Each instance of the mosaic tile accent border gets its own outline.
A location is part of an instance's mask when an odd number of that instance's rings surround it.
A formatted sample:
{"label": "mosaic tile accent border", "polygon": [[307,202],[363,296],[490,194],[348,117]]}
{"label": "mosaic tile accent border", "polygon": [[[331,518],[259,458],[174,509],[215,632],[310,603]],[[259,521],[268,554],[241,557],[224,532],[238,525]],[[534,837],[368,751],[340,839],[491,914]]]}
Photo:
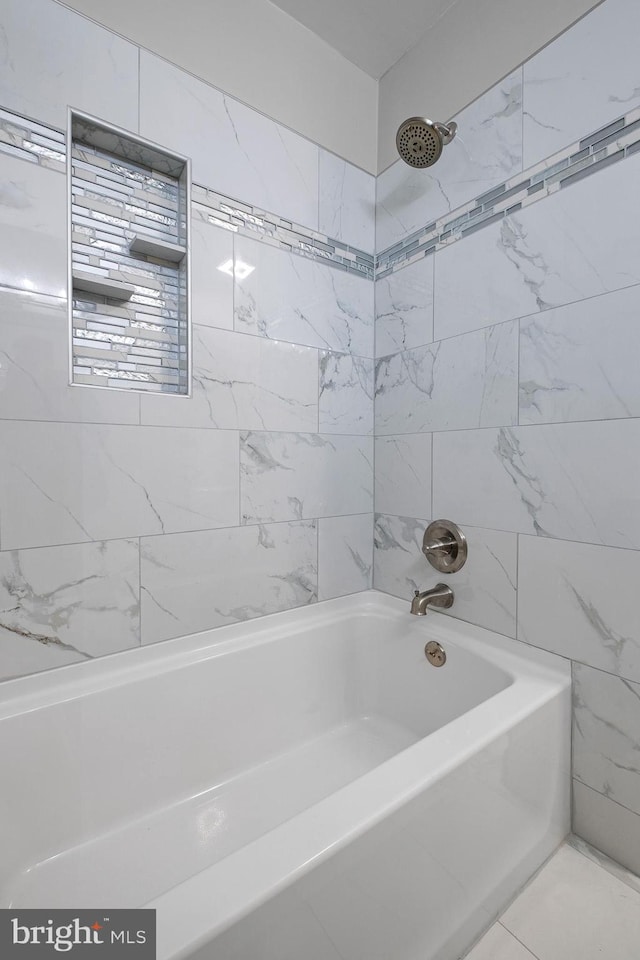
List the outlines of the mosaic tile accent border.
{"label": "mosaic tile accent border", "polygon": [[442,218],[429,224],[378,254],[376,260],[376,279],[380,279],[399,269],[435,252],[439,249],[554,193],[640,150],[640,106],[520,174],[519,174],[474,199]]}
{"label": "mosaic tile accent border", "polygon": [[13,113],[0,109],[0,152],[62,172],[66,170],[66,138],[64,133],[58,130],[19,116]]}
{"label": "mosaic tile accent border", "polygon": [[192,217],[205,220],[215,225],[256,239],[260,239],[274,246],[302,256],[324,260],[327,264],[370,279],[374,279],[374,256],[317,232],[293,223],[261,209],[226,197],[211,190],[194,184],[192,192]]}
{"label": "mosaic tile accent border", "polygon": [[[382,251],[375,256],[271,213],[195,184],[192,189],[192,216],[217,226],[308,258],[319,259],[332,266],[369,279],[382,278],[481,228],[560,190],[640,150],[640,106],[555,154],[408,236],[402,241]],[[65,170],[65,135],[60,131],[0,109],[0,151],[61,171]]]}
{"label": "mosaic tile accent border", "polygon": [[[268,244],[305,257],[319,259],[336,268],[373,280],[374,276],[374,259],[373,255],[251,205],[226,196],[194,183],[192,187],[192,216],[248,237],[264,240]],[[65,172],[66,163],[65,146],[66,140],[65,133],[0,109],[0,151]]]}

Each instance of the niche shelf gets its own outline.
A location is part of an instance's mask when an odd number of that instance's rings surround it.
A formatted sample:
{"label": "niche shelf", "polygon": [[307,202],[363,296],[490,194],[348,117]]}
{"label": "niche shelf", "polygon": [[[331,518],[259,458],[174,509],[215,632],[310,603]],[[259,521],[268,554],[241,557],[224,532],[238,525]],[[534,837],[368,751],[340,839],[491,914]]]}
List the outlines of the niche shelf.
{"label": "niche shelf", "polygon": [[89,274],[74,269],[72,274],[73,280],[73,290],[87,293],[124,302],[130,299],[135,291],[135,287],[129,284],[97,275]]}
{"label": "niche shelf", "polygon": [[189,396],[191,372],[190,349],[189,260],[190,160],[95,118],[70,109],[67,142],[67,167],[69,210],[69,302],[71,338],[71,384]]}
{"label": "niche shelf", "polygon": [[136,234],[130,243],[129,248],[132,253],[137,254],[141,254],[152,257],[166,260],[170,262],[181,263],[187,252],[186,247],[166,241],[154,240],[147,237],[142,234]]}

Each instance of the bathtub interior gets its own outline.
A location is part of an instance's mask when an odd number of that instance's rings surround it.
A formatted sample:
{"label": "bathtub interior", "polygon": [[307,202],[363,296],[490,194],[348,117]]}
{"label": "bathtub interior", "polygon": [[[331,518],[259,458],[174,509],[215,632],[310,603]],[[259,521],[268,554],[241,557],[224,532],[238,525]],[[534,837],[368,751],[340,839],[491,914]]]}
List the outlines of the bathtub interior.
{"label": "bathtub interior", "polygon": [[[331,612],[331,604],[308,625],[294,616],[273,617],[271,626],[244,637],[236,628],[224,628],[211,635],[212,645],[182,657],[179,642],[166,643],[166,658],[156,657],[146,676],[143,650],[131,674],[126,670],[128,654],[116,655],[104,669],[101,683],[87,694],[79,668],[60,669],[60,695],[41,705],[30,693],[28,680],[15,682],[14,710],[4,711],[0,756],[8,788],[2,791],[2,842],[7,854],[1,871],[0,904],[27,907],[135,906],[147,902],[299,814],[512,684],[511,675],[470,651],[449,643],[446,668],[433,668],[424,657],[424,644],[438,633],[438,616],[422,620],[363,606],[349,614]],[[24,778],[24,756],[30,756],[33,774]]]}

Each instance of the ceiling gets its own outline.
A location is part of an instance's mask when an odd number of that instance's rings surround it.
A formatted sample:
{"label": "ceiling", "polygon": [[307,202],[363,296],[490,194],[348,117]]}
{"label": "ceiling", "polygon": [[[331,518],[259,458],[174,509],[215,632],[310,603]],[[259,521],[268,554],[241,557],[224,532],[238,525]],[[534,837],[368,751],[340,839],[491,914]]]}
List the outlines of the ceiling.
{"label": "ceiling", "polygon": [[346,58],[373,78],[378,79],[421,39],[435,23],[458,0],[319,0],[270,0],[273,4],[315,33]]}

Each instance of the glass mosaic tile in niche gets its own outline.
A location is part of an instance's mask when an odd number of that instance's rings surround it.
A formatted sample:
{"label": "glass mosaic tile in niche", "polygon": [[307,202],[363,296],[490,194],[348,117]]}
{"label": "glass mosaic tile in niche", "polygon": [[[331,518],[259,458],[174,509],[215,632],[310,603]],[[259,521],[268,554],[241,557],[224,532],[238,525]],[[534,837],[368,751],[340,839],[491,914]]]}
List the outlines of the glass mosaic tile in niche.
{"label": "glass mosaic tile in niche", "polygon": [[188,222],[189,196],[188,161],[165,154],[145,143],[78,114],[71,114],[67,152],[71,232],[71,276],[72,380],[73,384],[188,395],[189,389]]}

